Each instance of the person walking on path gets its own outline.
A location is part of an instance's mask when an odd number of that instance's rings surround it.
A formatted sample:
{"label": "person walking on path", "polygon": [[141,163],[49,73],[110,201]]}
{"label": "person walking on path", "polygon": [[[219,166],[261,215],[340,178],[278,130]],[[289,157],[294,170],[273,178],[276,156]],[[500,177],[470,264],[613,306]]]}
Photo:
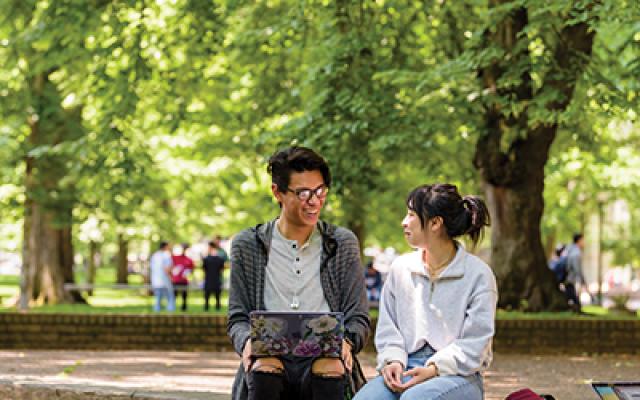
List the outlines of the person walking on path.
{"label": "person walking on path", "polygon": [[567,274],[565,282],[565,293],[570,307],[574,312],[578,313],[582,312],[580,299],[578,293],[578,285],[586,288],[585,283],[582,266],[582,254],[584,247],[584,238],[582,233],[576,233],[573,237],[573,243],[567,251]]}
{"label": "person walking on path", "polygon": [[560,287],[563,292],[564,290],[564,284],[567,276],[567,256],[565,253],[566,245],[561,244],[556,247],[552,258],[549,262],[549,267],[553,272],[556,278],[556,282]]}
{"label": "person walking on path", "polygon": [[222,256],[217,241],[211,241],[208,245],[208,255],[203,259],[204,281],[204,310],[209,311],[209,301],[212,294],[215,296],[216,306],[216,310],[220,310],[221,306],[222,276],[226,259],[225,260],[226,255]]}
{"label": "person walking on path", "polygon": [[485,398],[481,372],[487,369],[492,358],[492,340],[495,330],[494,324],[497,301],[497,289],[495,277],[490,267],[477,257],[469,253],[455,238],[466,235],[476,244],[485,226],[489,225],[489,215],[485,204],[480,198],[473,196],[461,197],[455,186],[446,183],[419,186],[410,193],[406,202],[408,210],[402,224],[406,240],[416,251],[400,256],[394,261],[382,291],[375,340],[379,376],[368,382],[353,400],[480,400]]}
{"label": "person walking on path", "polygon": [[175,298],[170,275],[173,264],[168,242],[161,242],[158,250],[154,252],[150,259],[151,279],[151,284],[155,299],[153,310],[158,313],[162,307],[162,299],[166,297],[167,301],[166,311],[175,311]]}
{"label": "person walking on path", "polygon": [[381,274],[378,270],[373,267],[373,261],[369,261],[365,267],[365,279],[367,291],[368,299],[370,301],[370,305],[372,304],[376,305],[380,298],[380,292],[382,288],[383,283]]}
{"label": "person walking on path", "polygon": [[[231,279],[228,320],[228,331],[236,351],[242,358],[232,389],[232,400],[287,399],[301,399],[344,400],[345,390],[356,391],[365,381],[356,355],[363,347],[371,329],[358,239],[351,231],[319,220],[331,182],[329,167],[324,159],[312,150],[304,147],[292,147],[277,152],[271,156],[267,167],[272,179],[272,192],[280,207],[280,214],[276,219],[243,231],[234,238],[231,249]],[[331,311],[344,313],[345,336],[340,359],[324,358],[315,359],[290,356],[260,358],[254,359],[251,355],[250,326],[249,313],[254,310],[281,311]]]}
{"label": "person walking on path", "polygon": [[174,294],[176,298],[181,294],[182,302],[181,310],[186,312],[187,308],[188,293],[189,277],[192,273],[194,268],[193,260],[187,256],[187,251],[190,247],[188,243],[183,243],[181,247],[181,254],[172,256],[173,266],[171,273],[171,277],[174,288]]}

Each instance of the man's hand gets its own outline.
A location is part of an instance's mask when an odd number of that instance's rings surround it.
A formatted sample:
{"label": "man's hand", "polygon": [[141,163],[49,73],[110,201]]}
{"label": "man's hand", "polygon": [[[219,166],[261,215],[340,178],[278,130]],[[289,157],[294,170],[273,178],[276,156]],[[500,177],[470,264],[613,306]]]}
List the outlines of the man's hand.
{"label": "man's hand", "polygon": [[243,349],[242,354],[242,361],[245,373],[247,373],[249,370],[251,363],[251,340],[247,340]]}
{"label": "man's hand", "polygon": [[415,385],[437,376],[437,370],[435,365],[430,365],[426,367],[417,367],[404,372],[403,376],[407,376],[411,377],[408,381],[399,385],[400,389],[404,391]]}
{"label": "man's hand", "polygon": [[352,352],[352,348],[348,341],[343,340],[342,345],[342,358],[344,362],[346,370],[350,373],[352,371],[353,363]]}
{"label": "man's hand", "polygon": [[394,361],[386,365],[385,365],[381,372],[385,383],[390,390],[394,392],[400,392],[403,390],[401,385],[402,385],[401,379],[403,372],[403,368],[401,363],[397,361]]}

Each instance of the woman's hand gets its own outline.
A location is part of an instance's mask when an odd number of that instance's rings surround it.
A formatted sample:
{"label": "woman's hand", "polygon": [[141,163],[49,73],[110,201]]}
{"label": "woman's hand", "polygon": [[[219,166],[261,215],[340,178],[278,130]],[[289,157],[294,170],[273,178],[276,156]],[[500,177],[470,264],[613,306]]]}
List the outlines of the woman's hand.
{"label": "woman's hand", "polygon": [[386,364],[383,368],[381,372],[385,383],[390,390],[394,392],[399,392],[403,391],[401,379],[403,371],[403,365],[398,361],[393,361],[393,362]]}
{"label": "woman's hand", "polygon": [[432,364],[426,367],[417,367],[404,372],[403,376],[407,377],[411,377],[408,381],[399,385],[399,388],[404,391],[415,385],[437,376],[437,367]]}

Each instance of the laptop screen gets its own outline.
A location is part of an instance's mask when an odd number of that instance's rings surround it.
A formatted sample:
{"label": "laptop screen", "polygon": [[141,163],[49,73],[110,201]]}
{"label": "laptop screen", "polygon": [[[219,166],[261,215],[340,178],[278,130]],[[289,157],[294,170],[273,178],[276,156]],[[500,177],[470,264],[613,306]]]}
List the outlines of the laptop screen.
{"label": "laptop screen", "polygon": [[597,382],[592,384],[593,388],[602,400],[640,400],[640,382]]}

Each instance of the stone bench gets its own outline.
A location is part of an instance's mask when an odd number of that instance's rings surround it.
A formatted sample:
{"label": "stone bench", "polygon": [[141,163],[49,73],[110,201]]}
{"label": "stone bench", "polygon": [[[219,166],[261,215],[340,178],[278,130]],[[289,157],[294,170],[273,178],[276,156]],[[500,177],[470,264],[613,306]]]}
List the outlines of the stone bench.
{"label": "stone bench", "polygon": [[[140,291],[152,291],[153,289],[150,284],[137,285],[121,284],[93,284],[83,283],[79,284],[69,283],[64,285],[64,291],[92,291],[98,289],[123,290]],[[180,286],[174,287],[174,290],[178,292],[189,291],[189,292],[196,291],[203,291],[203,288],[198,285],[189,285],[187,286]]]}

